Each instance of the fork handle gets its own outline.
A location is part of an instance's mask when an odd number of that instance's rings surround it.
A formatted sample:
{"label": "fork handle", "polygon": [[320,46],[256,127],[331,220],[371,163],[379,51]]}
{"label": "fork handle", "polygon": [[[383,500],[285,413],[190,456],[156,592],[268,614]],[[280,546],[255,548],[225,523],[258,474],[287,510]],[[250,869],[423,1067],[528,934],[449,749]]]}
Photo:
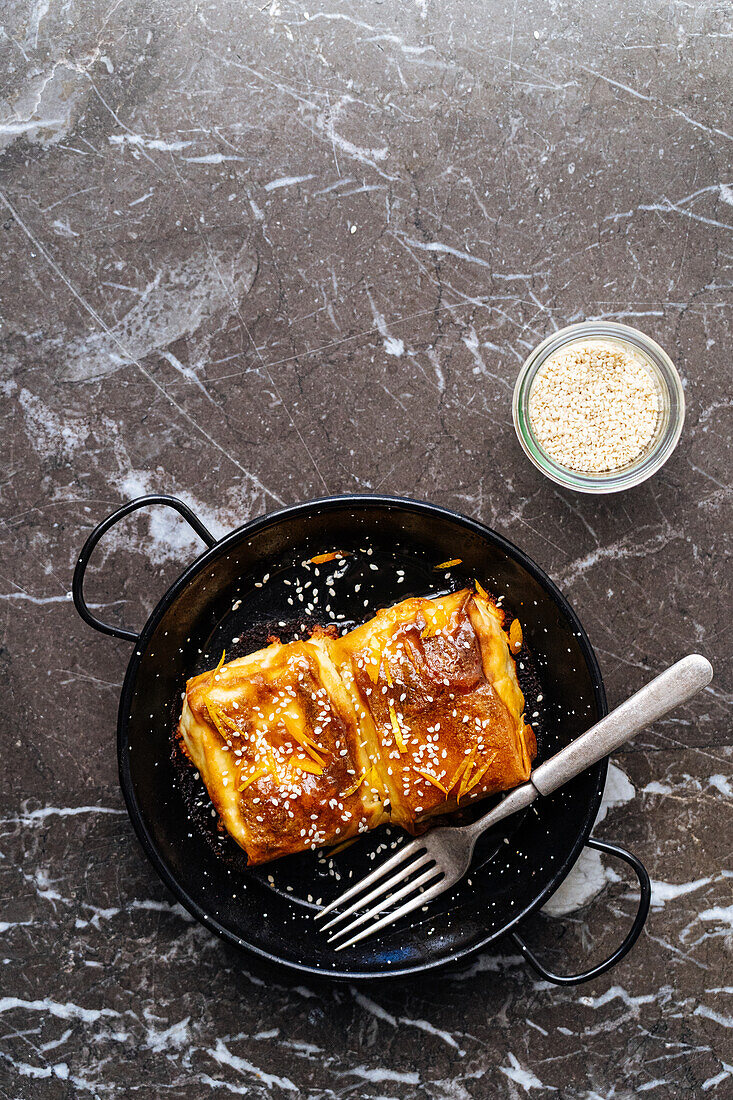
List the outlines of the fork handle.
{"label": "fork handle", "polygon": [[711,681],[713,674],[712,665],[700,654],[691,654],[672,665],[579,737],[532,772],[529,780],[541,795],[548,795],[584,770],[608,755],[632,738],[636,733],[693,697]]}

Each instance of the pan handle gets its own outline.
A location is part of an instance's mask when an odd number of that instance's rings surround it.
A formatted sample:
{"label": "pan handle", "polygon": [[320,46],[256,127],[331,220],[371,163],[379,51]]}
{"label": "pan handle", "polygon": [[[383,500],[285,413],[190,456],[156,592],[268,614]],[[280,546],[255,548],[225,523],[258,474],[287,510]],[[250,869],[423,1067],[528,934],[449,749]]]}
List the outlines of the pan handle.
{"label": "pan handle", "polygon": [[620,858],[632,868],[637,876],[640,888],[640,897],[638,909],[631,928],[618,948],[605,960],[586,971],[569,975],[560,975],[546,969],[516,932],[509,933],[526,961],[542,978],[556,985],[575,985],[594,979],[609,970],[626,955],[635,943],[642,931],[649,911],[651,892],[650,878],[643,864],[634,854],[615,844],[590,837],[586,842],[587,846]]}
{"label": "pan handle", "polygon": [[119,521],[131,513],[141,508],[152,505],[161,505],[172,508],[180,514],[210,549],[218,542],[188,506],[180,499],[167,495],[151,494],[136,498],[128,502],[106,518],[91,532],[82,549],[77,562],[74,574],[72,588],[73,601],[80,616],[91,626],[102,633],[126,640],[136,642],[139,636],[136,632],[115,625],[104,623],[93,615],[84,599],[83,586],[86,569],[93,551],[104,534]]}

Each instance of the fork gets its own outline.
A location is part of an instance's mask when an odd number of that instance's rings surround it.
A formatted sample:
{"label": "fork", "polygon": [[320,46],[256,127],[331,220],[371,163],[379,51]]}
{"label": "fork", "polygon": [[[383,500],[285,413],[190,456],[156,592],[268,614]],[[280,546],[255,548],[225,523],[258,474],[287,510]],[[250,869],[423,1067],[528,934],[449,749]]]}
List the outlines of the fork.
{"label": "fork", "polygon": [[[707,659],[698,654],[691,654],[672,665],[563,749],[532,771],[529,780],[508,793],[496,807],[472,823],[462,827],[440,827],[402,846],[393,856],[316,914],[314,920],[320,920],[339,907],[351,902],[320,929],[324,931],[334,928],[348,917],[357,914],[352,921],[328,937],[331,943],[342,940],[334,950],[339,951],[379,931],[421,906],[433,900],[458,882],[468,871],[477,839],[484,832],[512,814],[527,807],[540,795],[547,796],[574,777],[624,744],[636,733],[693,697],[712,680],[713,670]],[[391,911],[376,919],[386,908]]]}

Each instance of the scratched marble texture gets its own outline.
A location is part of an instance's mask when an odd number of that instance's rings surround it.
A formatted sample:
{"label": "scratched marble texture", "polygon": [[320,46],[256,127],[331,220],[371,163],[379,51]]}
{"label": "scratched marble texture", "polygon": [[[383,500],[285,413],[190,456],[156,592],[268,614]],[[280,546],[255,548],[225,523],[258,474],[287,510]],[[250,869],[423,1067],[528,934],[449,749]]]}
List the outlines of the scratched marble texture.
{"label": "scratched marble texture", "polygon": [[[0,1097],[211,1097],[216,1096],[462,1100],[555,1092],[567,1100],[732,1096],[730,653],[731,287],[731,6],[717,2],[492,2],[308,3],[18,0],[0,5],[0,288],[2,671],[0,810]],[[569,594],[596,645],[612,704],[692,647],[713,659],[717,677],[705,695],[640,736],[613,761],[600,833],[641,854],[654,878],[653,911],[631,957],[591,986],[559,990],[538,982],[509,948],[438,978],[359,988],[299,980],[235,954],[191,921],[161,886],[134,839],[117,786],[114,735],[117,698],[130,647],[94,634],[75,617],[68,592],[75,555],[93,523],[129,497],[152,489],[180,494],[219,532],[269,508],[327,493],[381,491],[427,498],[479,517],[524,547]],[[512,432],[509,398],[526,352],[557,327],[588,316],[629,321],[658,339],[680,366],[690,409],[680,448],[657,478],[620,498],[586,499],[553,488],[525,461]],[[589,856],[526,933],[558,967],[573,968],[613,947],[636,907],[632,885],[621,866]],[[115,621],[138,625],[198,547],[184,528],[158,513],[130,523],[108,539],[92,584],[94,601]]]}

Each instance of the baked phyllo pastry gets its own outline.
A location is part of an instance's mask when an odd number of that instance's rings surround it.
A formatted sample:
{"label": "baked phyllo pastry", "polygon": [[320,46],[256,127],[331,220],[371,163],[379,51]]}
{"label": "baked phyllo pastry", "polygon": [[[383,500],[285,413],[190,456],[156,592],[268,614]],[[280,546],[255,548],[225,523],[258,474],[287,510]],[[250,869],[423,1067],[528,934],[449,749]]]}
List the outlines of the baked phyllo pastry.
{"label": "baked phyllo pastry", "polygon": [[379,612],[371,621],[339,638],[317,628],[311,638],[269,647],[188,680],[179,731],[182,747],[201,775],[223,825],[254,865],[299,851],[337,844],[388,821],[413,833],[421,831],[427,820],[527,780],[536,751],[534,732],[524,721],[524,698],[518,682],[513,654],[521,647],[521,630],[516,619],[505,632],[504,614],[479,586],[434,599],[412,598]]}

